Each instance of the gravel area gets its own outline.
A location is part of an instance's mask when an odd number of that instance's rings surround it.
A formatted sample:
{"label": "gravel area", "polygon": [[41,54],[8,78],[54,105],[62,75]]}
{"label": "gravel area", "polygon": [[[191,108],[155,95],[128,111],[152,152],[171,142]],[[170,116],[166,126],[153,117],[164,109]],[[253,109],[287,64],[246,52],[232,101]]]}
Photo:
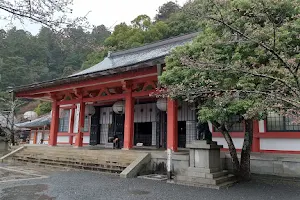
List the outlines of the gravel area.
{"label": "gravel area", "polygon": [[216,190],[183,186],[165,183],[165,182],[142,179],[120,179],[118,176],[84,171],[51,171],[51,173],[47,172],[48,178],[32,180],[28,180],[9,182],[4,182],[0,183],[0,199],[7,200],[119,200],[139,200],[146,199],[153,200],[157,199],[172,200],[251,200],[300,200],[300,183],[298,180],[280,179],[273,179],[271,177],[256,179],[250,182],[236,185],[228,189]]}

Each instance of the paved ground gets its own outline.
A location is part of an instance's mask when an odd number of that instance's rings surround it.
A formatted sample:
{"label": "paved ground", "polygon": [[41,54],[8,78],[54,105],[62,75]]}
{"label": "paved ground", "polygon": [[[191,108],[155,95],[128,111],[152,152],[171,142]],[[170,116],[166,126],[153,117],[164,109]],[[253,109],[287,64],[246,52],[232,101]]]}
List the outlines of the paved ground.
{"label": "paved ground", "polygon": [[48,175],[47,178],[24,180],[0,181],[0,199],[7,200],[103,200],[136,200],[149,199],[153,200],[157,199],[170,200],[248,200],[300,200],[300,181],[282,180],[254,180],[248,183],[238,184],[228,189],[217,190],[189,187],[170,184],[156,181],[140,179],[121,179],[117,176],[91,172],[83,171],[62,171],[44,169],[40,170],[30,170],[38,174]]}

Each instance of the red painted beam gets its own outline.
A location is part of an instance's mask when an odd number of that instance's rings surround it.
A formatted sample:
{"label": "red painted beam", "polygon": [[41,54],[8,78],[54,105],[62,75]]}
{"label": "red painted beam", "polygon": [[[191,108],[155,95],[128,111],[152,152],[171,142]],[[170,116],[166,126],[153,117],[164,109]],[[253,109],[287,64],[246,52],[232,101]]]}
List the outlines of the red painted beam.
{"label": "red painted beam", "polygon": [[290,139],[293,138],[297,139],[295,138],[300,138],[300,132],[266,132],[262,133],[259,133],[259,138],[286,138]]}
{"label": "red painted beam", "polygon": [[151,68],[143,69],[144,70],[126,72],[118,74],[109,75],[98,78],[94,78],[85,80],[78,82],[70,83],[62,85],[56,86],[52,86],[45,88],[33,90],[29,91],[19,92],[16,93],[16,97],[22,97],[30,95],[34,95],[53,92],[57,92],[62,90],[66,90],[78,88],[83,88],[83,87],[99,85],[103,84],[107,84],[119,81],[120,80],[131,80],[137,78],[143,78],[156,75],[157,73],[157,68],[155,67],[149,67]]}
{"label": "red painted beam", "polygon": [[73,100],[65,100],[57,102],[58,105],[62,105],[75,104],[80,103],[80,100],[79,99],[75,99]]}
{"label": "red painted beam", "polygon": [[[155,88],[154,90],[144,91],[137,92],[133,92],[132,95],[134,97],[151,97],[150,94],[155,93],[156,92]],[[152,97],[154,98],[156,97],[154,96]]]}
{"label": "red painted beam", "polygon": [[101,96],[88,98],[84,98],[83,101],[84,102],[92,102],[103,101],[114,100],[123,99],[125,98],[125,94],[114,94],[116,95],[105,96]]}

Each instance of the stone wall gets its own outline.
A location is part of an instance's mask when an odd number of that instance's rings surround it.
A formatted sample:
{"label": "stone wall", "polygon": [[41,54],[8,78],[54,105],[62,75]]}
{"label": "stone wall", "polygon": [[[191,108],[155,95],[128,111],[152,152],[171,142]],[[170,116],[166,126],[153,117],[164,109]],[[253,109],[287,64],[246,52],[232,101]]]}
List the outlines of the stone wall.
{"label": "stone wall", "polygon": [[[300,177],[300,155],[282,154],[270,154],[256,153],[252,153],[251,158],[251,172],[257,174],[263,174],[280,176],[289,177]],[[230,155],[228,153],[224,153],[221,157],[224,163],[224,167],[227,169],[232,170],[232,167]]]}
{"label": "stone wall", "polygon": [[[166,174],[167,170],[166,166],[167,160],[167,153],[164,151],[159,151],[155,152],[151,152],[151,161],[149,165],[149,170],[153,173]],[[183,171],[189,167],[189,156],[188,152],[177,152],[172,155],[172,157],[173,169],[175,174],[177,174]]]}
{"label": "stone wall", "polygon": [[[280,176],[288,177],[289,176],[296,177],[300,177],[300,155],[282,154],[252,153],[251,158],[251,169],[252,173],[259,174],[264,174]],[[167,153],[164,151],[155,151],[151,153],[151,161],[148,166],[148,171],[152,173],[166,174]],[[188,151],[184,152],[176,152],[173,156],[173,168],[175,174],[180,174],[184,172],[189,166],[189,156]],[[232,169],[231,158],[229,154],[222,152],[220,158],[221,156],[221,167],[222,169],[231,171]]]}

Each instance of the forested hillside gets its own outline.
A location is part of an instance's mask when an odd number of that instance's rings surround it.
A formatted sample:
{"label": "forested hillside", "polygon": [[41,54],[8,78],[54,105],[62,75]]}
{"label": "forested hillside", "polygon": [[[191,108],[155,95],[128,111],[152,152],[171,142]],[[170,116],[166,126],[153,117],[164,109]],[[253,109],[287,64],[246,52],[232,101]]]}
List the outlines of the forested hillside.
{"label": "forested hillside", "polygon": [[67,76],[75,72],[89,67],[101,61],[106,55],[109,50],[115,51],[140,46],[144,44],[153,42],[170,37],[197,31],[199,27],[197,21],[193,20],[193,16],[184,10],[193,3],[189,2],[182,7],[173,2],[169,2],[158,8],[156,17],[153,19],[146,15],[141,15],[132,20],[131,24],[121,23],[115,26],[114,30],[111,32],[103,25],[95,27],[91,30],[87,30],[79,27],[79,28],[66,29],[63,33],[54,33],[51,29],[43,27],[37,35],[32,35],[31,33],[13,28],[9,30],[0,30],[0,76],[1,80],[0,89],[0,97],[8,86],[15,86],[28,84]]}

